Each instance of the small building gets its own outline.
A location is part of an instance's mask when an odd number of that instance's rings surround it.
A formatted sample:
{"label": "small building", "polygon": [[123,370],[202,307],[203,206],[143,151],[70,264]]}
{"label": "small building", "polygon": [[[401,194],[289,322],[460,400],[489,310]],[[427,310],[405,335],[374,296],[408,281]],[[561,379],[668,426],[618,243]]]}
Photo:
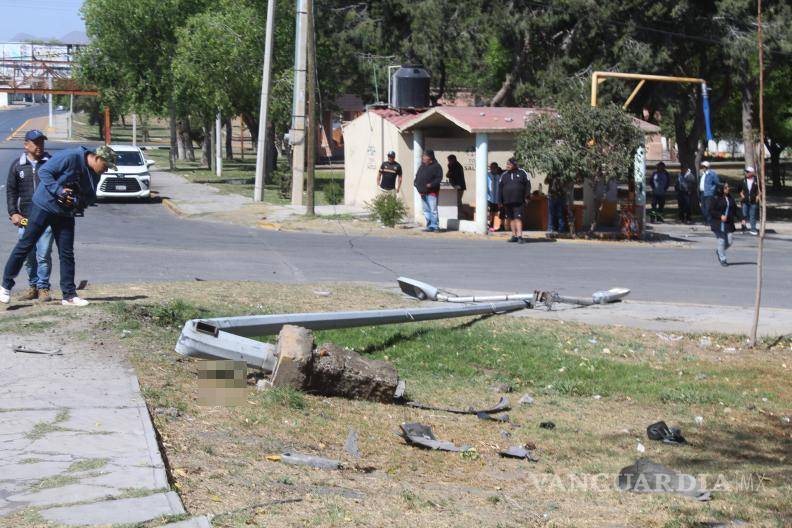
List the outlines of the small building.
{"label": "small building", "polygon": [[[385,107],[369,107],[367,111],[343,126],[345,165],[345,204],[362,207],[378,193],[376,182],[379,167],[388,151],[394,151],[404,173],[400,196],[416,221],[423,222],[420,197],[413,187],[414,176],[424,149],[433,149],[439,163],[445,168],[448,154],[454,154],[464,168],[467,189],[462,198],[463,205],[475,212],[474,221],[459,221],[459,230],[486,233],[486,186],[488,167],[491,162],[497,162],[502,168],[514,153],[517,135],[531,118],[554,111],[546,108],[437,106],[423,111],[394,109]],[[662,155],[659,127],[635,118],[636,124],[645,132],[648,158]],[[543,175],[533,175],[532,190],[543,192]]]}

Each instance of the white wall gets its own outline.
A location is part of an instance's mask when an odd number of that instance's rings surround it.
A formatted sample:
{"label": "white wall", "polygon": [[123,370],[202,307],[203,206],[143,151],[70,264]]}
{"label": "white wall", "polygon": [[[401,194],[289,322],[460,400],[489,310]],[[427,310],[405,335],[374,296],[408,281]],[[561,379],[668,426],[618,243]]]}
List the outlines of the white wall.
{"label": "white wall", "polygon": [[0,93],[0,107],[7,106],[8,106],[8,94],[3,92],[4,93]]}

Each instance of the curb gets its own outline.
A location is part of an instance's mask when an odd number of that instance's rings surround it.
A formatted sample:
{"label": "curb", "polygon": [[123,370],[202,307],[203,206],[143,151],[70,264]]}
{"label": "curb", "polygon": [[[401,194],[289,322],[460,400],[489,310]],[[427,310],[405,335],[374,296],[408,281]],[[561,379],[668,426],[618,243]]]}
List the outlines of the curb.
{"label": "curb", "polygon": [[282,224],[274,223],[263,221],[259,221],[256,225],[257,228],[276,231],[280,231],[284,228]]}
{"label": "curb", "polygon": [[163,198],[161,202],[163,206],[176,216],[184,217],[188,215],[176,205],[171,199],[167,198]]}

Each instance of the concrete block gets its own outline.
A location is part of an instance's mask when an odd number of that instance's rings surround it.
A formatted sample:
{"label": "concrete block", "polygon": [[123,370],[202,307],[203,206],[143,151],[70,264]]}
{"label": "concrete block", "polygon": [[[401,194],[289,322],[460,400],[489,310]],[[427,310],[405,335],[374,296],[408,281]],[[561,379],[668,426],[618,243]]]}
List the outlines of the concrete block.
{"label": "concrete block", "polygon": [[285,386],[297,388],[303,388],[307,377],[307,373],[311,366],[314,338],[311,331],[301,327],[290,325],[285,325],[280,332],[277,345],[278,362],[271,378],[273,387],[281,387]]}
{"label": "concrete block", "polygon": [[174,523],[170,523],[159,528],[212,528],[208,518],[205,516],[198,516],[200,517],[195,517],[182,521]]}
{"label": "concrete block", "polygon": [[362,399],[387,403],[393,401],[399,380],[395,367],[388,362],[366,358],[355,352],[332,344],[323,344],[315,350],[311,371],[306,386],[307,391],[329,396],[337,396],[355,399]]}
{"label": "concrete block", "polygon": [[140,497],[107,501],[80,505],[45,509],[40,512],[45,519],[52,522],[70,526],[126,524],[141,523],[166,515],[180,515],[185,513],[181,500],[175,492],[166,492]]}

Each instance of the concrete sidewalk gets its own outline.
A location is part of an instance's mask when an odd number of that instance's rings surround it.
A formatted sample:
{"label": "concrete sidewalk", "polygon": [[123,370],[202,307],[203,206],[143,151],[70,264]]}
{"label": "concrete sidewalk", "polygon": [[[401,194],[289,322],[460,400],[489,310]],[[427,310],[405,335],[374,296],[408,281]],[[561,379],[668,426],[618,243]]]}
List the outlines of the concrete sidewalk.
{"label": "concrete sidewalk", "polygon": [[[79,339],[68,341],[50,338],[52,334],[40,333],[36,335],[15,336],[8,334],[0,336],[0,439],[0,526],[11,526],[2,519],[24,510],[26,519],[36,519],[67,526],[137,523],[158,519],[163,523],[184,517],[185,511],[178,495],[171,491],[151,420],[133,370],[113,353]],[[61,356],[13,352],[16,345],[43,351],[60,351]],[[204,518],[187,526],[209,526]]]}

